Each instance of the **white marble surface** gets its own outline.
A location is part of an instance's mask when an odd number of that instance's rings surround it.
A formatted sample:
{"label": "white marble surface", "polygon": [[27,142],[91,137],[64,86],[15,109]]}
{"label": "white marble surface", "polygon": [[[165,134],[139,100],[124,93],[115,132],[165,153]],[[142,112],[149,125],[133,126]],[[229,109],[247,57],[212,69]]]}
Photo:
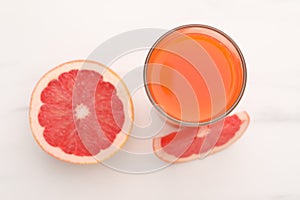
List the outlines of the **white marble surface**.
{"label": "white marble surface", "polygon": [[[139,1],[78,1],[56,0],[45,2],[35,0],[21,1],[12,1],[0,0],[0,87],[1,91],[0,116],[1,125],[0,154],[1,161],[0,170],[0,199],[165,199],[205,199],[284,200],[300,200],[300,130],[300,63],[299,59],[300,33],[300,0],[266,0],[240,1],[236,0],[220,1],[215,0],[207,1],[164,1],[154,0],[145,2]],[[139,175],[119,173],[101,165],[87,166],[78,166],[60,162],[45,154],[34,141],[29,127],[28,116],[28,106],[31,92],[39,77],[51,68],[66,61],[85,58],[101,43],[112,36],[132,29],[149,27],[169,29],[188,23],[200,23],[212,25],[224,31],[234,38],[241,48],[245,56],[249,74],[246,92],[236,111],[245,109],[250,113],[252,121],[248,131],[235,145],[223,152],[206,159],[172,166],[154,173]]]}

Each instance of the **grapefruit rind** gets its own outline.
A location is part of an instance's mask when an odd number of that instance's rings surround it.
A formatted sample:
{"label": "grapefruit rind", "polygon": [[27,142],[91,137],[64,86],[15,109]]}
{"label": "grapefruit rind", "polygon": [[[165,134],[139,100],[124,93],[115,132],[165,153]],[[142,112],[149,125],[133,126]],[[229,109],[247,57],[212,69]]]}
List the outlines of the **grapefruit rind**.
{"label": "grapefruit rind", "polygon": [[[153,139],[153,149],[156,156],[162,160],[169,163],[180,163],[198,159],[200,158],[202,154],[193,154],[187,157],[179,158],[164,151],[161,145],[161,137],[158,137]],[[230,139],[227,143],[223,145],[218,147],[214,147],[207,155],[211,155],[220,151],[228,147],[237,141],[244,133],[248,127],[250,122],[250,118],[247,112],[243,110],[243,112],[236,113],[235,115],[237,115],[242,122],[239,129],[234,136],[234,137]],[[209,132],[204,130],[205,133],[203,133],[203,129],[198,129],[202,132],[196,135],[203,137],[203,136]]]}
{"label": "grapefruit rind", "polygon": [[[74,61],[66,62],[54,68],[44,75],[38,82],[36,86],[33,91],[30,102],[30,107],[29,116],[31,129],[34,137],[36,141],[42,149],[50,155],[60,160],[76,164],[95,164],[103,161],[109,158],[119,150],[124,145],[128,138],[131,132],[133,125],[133,120],[134,116],[132,98],[131,100],[130,94],[125,84],[117,74],[113,71],[104,65],[100,63],[94,61],[86,60],[76,60]],[[43,136],[44,128],[39,123],[38,116],[40,108],[43,104],[40,98],[41,93],[51,80],[58,78],[61,73],[67,72],[74,69],[84,69],[93,70],[100,73],[103,77],[103,80],[112,83],[116,88],[118,97],[120,98],[123,103],[124,109],[125,119],[124,124],[121,131],[117,135],[111,146],[106,149],[100,151],[97,155],[93,156],[78,156],[66,153],[59,148],[51,146],[45,139]]]}

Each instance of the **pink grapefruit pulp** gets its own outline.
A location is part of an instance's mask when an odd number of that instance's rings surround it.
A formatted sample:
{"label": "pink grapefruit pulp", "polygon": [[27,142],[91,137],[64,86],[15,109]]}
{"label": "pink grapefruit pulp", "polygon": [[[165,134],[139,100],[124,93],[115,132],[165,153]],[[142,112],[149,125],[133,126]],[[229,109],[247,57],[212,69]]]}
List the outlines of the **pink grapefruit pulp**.
{"label": "pink grapefruit pulp", "polygon": [[194,127],[184,128],[177,132],[173,132],[167,135],[162,137],[158,137],[154,138],[153,143],[153,149],[156,155],[161,159],[167,162],[184,162],[200,158],[203,154],[212,154],[220,151],[224,149],[232,144],[243,135],[249,124],[250,120],[249,115],[244,111],[227,117],[222,121],[210,125],[199,127]]}
{"label": "pink grapefruit pulp", "polygon": [[130,96],[126,86],[116,74],[105,66],[97,62],[84,60],[78,60],[62,64],[45,74],[37,84],[32,94],[30,106],[30,121],[31,127],[34,137],[41,148],[51,155],[61,160],[73,163],[95,163],[103,161],[120,149],[127,139],[132,127],[133,117],[133,108]]}

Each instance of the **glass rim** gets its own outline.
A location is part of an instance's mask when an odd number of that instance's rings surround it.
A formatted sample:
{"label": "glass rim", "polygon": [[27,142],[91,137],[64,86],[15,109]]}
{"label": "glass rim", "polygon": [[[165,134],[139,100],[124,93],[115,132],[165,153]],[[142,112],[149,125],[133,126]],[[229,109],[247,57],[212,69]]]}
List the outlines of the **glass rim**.
{"label": "glass rim", "polygon": [[[218,29],[208,25],[198,24],[186,24],[188,25],[183,25],[172,29],[168,31],[157,39],[155,43],[153,44],[148,53],[144,64],[143,75],[144,85],[148,98],[157,111],[164,117],[165,117],[172,122],[181,125],[189,127],[197,127],[214,123],[222,119],[232,112],[236,106],[237,106],[241,99],[244,93],[246,85],[247,79],[247,72],[246,63],[243,55],[240,49],[237,44],[232,38],[222,31]],[[243,72],[243,82],[241,90],[238,97],[237,98],[234,102],[234,104],[222,114],[219,116],[215,118],[213,118],[209,121],[199,122],[193,122],[176,119],[176,118],[170,115],[166,112],[160,107],[159,107],[157,102],[154,100],[148,87],[147,75],[148,63],[153,51],[161,41],[171,34],[181,29],[190,28],[194,28],[192,27],[198,28],[202,28],[211,30],[218,33],[226,38],[234,47],[237,51],[240,59]]]}

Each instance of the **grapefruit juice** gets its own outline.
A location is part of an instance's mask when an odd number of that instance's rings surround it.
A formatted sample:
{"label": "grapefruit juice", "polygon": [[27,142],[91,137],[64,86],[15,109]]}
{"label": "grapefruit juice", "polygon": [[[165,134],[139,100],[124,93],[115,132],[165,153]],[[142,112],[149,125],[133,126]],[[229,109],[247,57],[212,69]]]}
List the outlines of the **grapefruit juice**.
{"label": "grapefruit juice", "polygon": [[228,114],[236,105],[239,101],[243,93],[246,81],[246,72],[245,63],[241,52],[233,40],[224,33],[214,28],[202,25],[187,25],[172,30],[165,34],[154,44],[147,57],[144,72],[144,79],[147,93],[151,101],[160,112],[172,121],[182,123],[193,126],[203,125],[222,118]]}

